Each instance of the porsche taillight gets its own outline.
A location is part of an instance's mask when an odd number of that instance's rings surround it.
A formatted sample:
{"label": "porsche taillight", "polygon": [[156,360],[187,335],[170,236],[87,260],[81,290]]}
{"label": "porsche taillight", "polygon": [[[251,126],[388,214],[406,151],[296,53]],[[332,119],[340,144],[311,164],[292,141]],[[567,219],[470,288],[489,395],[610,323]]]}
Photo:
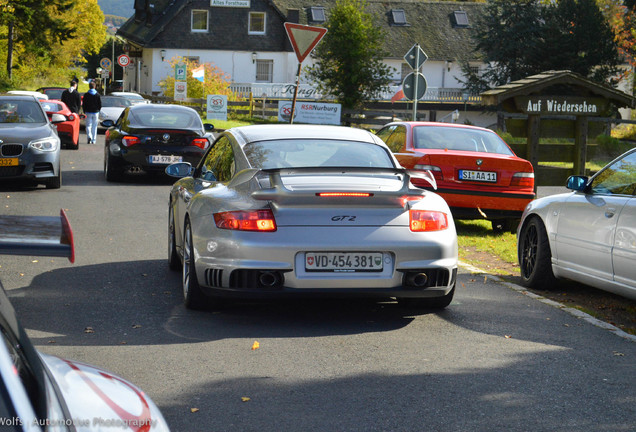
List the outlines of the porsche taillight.
{"label": "porsche taillight", "polygon": [[409,210],[410,224],[410,230],[414,232],[427,232],[444,230],[448,228],[448,218],[446,214],[438,211],[424,210]]}
{"label": "porsche taillight", "polygon": [[140,139],[138,137],[132,136],[124,136],[122,139],[122,144],[127,147],[131,147],[135,145],[140,143]]}
{"label": "porsche taillight", "polygon": [[75,118],[74,114],[70,114],[68,117],[69,122],[70,121],[74,121],[75,119]]}
{"label": "porsche taillight", "polygon": [[513,175],[511,182],[511,186],[517,186],[521,187],[534,188],[534,173],[518,172]]}
{"label": "porsche taillight", "polygon": [[320,197],[370,197],[374,195],[371,193],[359,192],[323,192],[315,194]]}
{"label": "porsche taillight", "polygon": [[277,228],[273,213],[270,209],[262,209],[253,211],[232,211],[215,213],[214,218],[216,226],[220,229],[269,232],[276,231]]}
{"label": "porsche taillight", "polygon": [[208,140],[205,138],[196,138],[191,141],[191,145],[195,146],[199,148],[204,149],[206,148],[208,144]]}

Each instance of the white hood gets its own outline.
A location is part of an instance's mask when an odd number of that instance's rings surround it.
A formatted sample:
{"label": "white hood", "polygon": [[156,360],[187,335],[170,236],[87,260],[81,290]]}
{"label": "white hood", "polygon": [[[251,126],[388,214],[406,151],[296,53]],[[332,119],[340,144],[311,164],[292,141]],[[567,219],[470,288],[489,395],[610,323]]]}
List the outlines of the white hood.
{"label": "white hood", "polygon": [[140,389],[133,384],[113,374],[93,366],[40,353],[41,357],[53,376],[62,394],[70,413],[71,418],[78,432],[95,432],[99,431],[108,432],[115,430],[141,432],[168,432],[169,428],[159,410],[151,399]]}

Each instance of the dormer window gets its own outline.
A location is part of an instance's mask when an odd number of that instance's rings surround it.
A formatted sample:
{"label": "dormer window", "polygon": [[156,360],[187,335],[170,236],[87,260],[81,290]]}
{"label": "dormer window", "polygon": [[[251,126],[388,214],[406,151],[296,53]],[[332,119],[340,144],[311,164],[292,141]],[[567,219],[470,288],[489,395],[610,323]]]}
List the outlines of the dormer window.
{"label": "dormer window", "polygon": [[323,23],[326,21],[325,8],[323,7],[318,6],[314,6],[310,7],[310,19],[312,22],[319,23]]}
{"label": "dormer window", "polygon": [[455,27],[468,27],[469,25],[467,14],[465,11],[454,11],[453,14],[455,25]]}
{"label": "dormer window", "polygon": [[393,25],[407,25],[406,15],[404,10],[402,9],[391,9],[391,14],[393,22]]}

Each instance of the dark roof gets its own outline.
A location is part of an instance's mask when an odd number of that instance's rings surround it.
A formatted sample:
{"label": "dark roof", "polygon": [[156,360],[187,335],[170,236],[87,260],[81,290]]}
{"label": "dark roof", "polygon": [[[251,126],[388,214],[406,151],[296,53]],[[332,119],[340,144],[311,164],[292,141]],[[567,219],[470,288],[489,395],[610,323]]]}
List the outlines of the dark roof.
{"label": "dark roof", "polygon": [[[373,16],[386,33],[385,48],[389,58],[402,58],[414,44],[418,43],[427,55],[429,60],[443,61],[448,60],[478,60],[479,56],[472,50],[475,44],[472,38],[476,23],[481,19],[485,7],[485,3],[459,2],[431,2],[419,0],[367,0],[367,7],[366,12]],[[283,12],[292,9],[300,9],[300,24],[319,25],[308,21],[309,9],[312,6],[325,6],[327,19],[329,18],[329,10],[336,4],[336,0],[270,0]],[[392,9],[404,9],[407,25],[393,25]],[[457,26],[455,20],[454,11],[465,10],[469,25]]]}
{"label": "dark roof", "polygon": [[[390,58],[401,59],[415,43],[419,43],[429,59],[441,61],[478,60],[479,56],[473,51],[474,43],[472,39],[476,23],[480,20],[485,7],[485,3],[459,2],[431,2],[419,0],[367,0],[366,11],[374,17],[385,32],[386,36],[384,49]],[[153,0],[154,8],[149,21],[142,12],[136,21],[134,15],[117,31],[119,35],[138,45],[163,48],[167,46],[167,34],[178,35],[178,47],[185,49],[196,49],[200,48],[182,27],[186,20],[176,20],[183,11],[194,7],[199,8],[197,0]],[[252,10],[263,3],[268,4],[283,23],[293,9],[299,11],[299,23],[318,26],[323,24],[311,22],[311,7],[324,6],[327,19],[331,8],[336,4],[336,0],[262,0],[262,2],[251,0]],[[404,10],[406,24],[400,25],[394,23],[392,11],[396,9]],[[222,20],[211,20],[211,27],[227,26],[227,32],[236,31],[236,26]],[[461,10],[465,12],[469,25],[457,25],[454,12]],[[208,43],[209,49],[224,49],[227,38],[217,43]],[[236,46],[227,45],[227,50],[237,50]],[[246,9],[231,9],[234,14]],[[289,46],[285,50],[292,51]]]}
{"label": "dark roof", "polygon": [[619,106],[626,107],[634,107],[636,99],[632,96],[608,86],[594,82],[576,73],[566,70],[562,71],[548,71],[509,83],[481,93],[483,105],[498,105],[507,100],[514,97],[536,94],[548,88],[558,86],[581,87],[585,88],[588,93],[608,99]]}

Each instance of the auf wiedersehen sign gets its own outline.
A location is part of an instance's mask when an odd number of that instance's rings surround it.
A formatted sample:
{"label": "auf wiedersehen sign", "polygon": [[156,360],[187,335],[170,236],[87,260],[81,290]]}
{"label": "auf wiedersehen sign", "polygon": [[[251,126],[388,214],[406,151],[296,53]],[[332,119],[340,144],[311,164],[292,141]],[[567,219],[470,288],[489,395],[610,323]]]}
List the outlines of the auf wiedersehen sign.
{"label": "auf wiedersehen sign", "polygon": [[583,115],[598,116],[603,114],[607,107],[607,100],[599,98],[571,97],[565,96],[527,96],[514,98],[517,109],[526,114],[557,115]]}

